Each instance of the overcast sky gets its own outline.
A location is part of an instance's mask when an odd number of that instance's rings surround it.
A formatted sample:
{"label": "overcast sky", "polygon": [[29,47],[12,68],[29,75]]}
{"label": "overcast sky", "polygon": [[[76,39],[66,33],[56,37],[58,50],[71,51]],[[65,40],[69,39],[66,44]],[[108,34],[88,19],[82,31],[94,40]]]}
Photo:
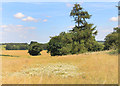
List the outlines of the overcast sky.
{"label": "overcast sky", "polygon": [[[0,25],[0,34],[2,34],[2,41],[0,42],[25,42],[29,43],[31,41],[37,41],[43,43],[45,43],[49,41],[50,40],[50,36],[54,36],[59,34],[60,32],[64,31],[66,32],[72,28],[75,24],[72,17],[69,16],[70,12],[72,9],[73,5],[75,2],[34,2],[29,3],[27,2],[3,2],[1,7],[0,10],[2,13],[2,25]],[[87,21],[90,23],[93,23],[96,27],[97,25],[98,35],[96,36],[96,40],[104,40],[105,36],[110,33],[112,32],[114,27],[117,27],[118,22],[118,11],[116,7],[115,6],[119,3],[115,2],[83,2],[81,3],[79,2],[84,9],[84,10],[88,11],[88,13],[92,15],[91,19]]]}

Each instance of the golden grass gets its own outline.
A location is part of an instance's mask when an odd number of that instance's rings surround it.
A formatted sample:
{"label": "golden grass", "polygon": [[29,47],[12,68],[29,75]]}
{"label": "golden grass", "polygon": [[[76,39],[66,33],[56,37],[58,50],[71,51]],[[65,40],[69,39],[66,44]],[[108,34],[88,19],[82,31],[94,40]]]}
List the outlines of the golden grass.
{"label": "golden grass", "polygon": [[[18,57],[14,57],[2,56],[2,83],[5,84],[117,84],[118,82],[118,56],[112,55],[107,54],[105,51],[103,52],[88,53],[84,54],[75,55],[57,56],[51,56],[45,51],[41,51],[42,55],[38,56],[30,56],[27,52],[26,50],[3,50],[2,53],[4,55],[9,55],[20,56]],[[65,69],[65,64],[69,65],[67,71],[69,71],[70,67],[70,65],[77,67],[78,71],[76,72],[80,74],[81,75],[73,76],[63,77],[52,74],[48,76],[47,74],[41,73],[41,76],[39,68],[41,68],[40,66],[38,67],[38,65],[43,65],[44,68],[49,68],[47,67],[51,64],[53,64],[51,67],[55,66],[59,63],[63,64],[62,68]],[[19,74],[23,73],[21,72],[27,72],[25,71],[34,68],[38,68],[39,71],[37,71],[38,76],[36,75],[29,75],[31,74],[20,76]],[[49,69],[48,73],[50,71]],[[17,76],[14,75],[16,74]],[[34,71],[33,69],[32,71]]]}

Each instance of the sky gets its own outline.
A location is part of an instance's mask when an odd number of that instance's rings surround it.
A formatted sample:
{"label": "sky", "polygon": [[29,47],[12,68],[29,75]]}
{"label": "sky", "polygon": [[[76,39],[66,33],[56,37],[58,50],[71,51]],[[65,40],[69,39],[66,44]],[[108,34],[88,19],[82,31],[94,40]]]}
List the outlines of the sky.
{"label": "sky", "polygon": [[[16,43],[20,42],[25,43],[25,42],[30,43],[30,41],[36,41],[41,43],[45,43],[49,42],[50,38],[50,36],[54,36],[59,35],[59,33],[64,31],[67,32],[72,29],[72,28],[75,24],[72,17],[69,16],[73,6],[76,3],[74,2],[31,2],[3,2],[2,5],[2,7],[0,7],[0,11],[2,14],[2,25],[0,22],[0,34],[2,34],[2,40],[0,37],[1,42],[4,43],[8,43],[12,42],[12,43],[16,42]],[[95,27],[96,26],[97,26],[98,34],[96,37],[96,40],[99,41],[103,41],[106,35],[112,32],[114,27],[117,27],[118,23],[118,11],[116,7],[119,4],[116,2],[79,2],[80,4],[84,9],[84,10],[88,11],[88,13],[92,15],[91,19],[88,20],[89,23],[93,23]]]}
{"label": "sky", "polygon": [[2,0],[2,2],[20,2],[18,1],[23,2],[77,2],[75,1],[80,2],[84,2],[82,1],[87,2],[118,2],[120,0]]}

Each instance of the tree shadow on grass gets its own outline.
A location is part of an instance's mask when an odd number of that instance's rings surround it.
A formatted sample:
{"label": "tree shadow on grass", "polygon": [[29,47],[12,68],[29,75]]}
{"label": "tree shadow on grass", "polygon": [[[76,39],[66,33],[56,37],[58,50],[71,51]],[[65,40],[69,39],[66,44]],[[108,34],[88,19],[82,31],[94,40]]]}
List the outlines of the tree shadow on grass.
{"label": "tree shadow on grass", "polygon": [[0,54],[0,56],[4,56],[11,57],[20,57],[18,56],[10,55],[6,55]]}

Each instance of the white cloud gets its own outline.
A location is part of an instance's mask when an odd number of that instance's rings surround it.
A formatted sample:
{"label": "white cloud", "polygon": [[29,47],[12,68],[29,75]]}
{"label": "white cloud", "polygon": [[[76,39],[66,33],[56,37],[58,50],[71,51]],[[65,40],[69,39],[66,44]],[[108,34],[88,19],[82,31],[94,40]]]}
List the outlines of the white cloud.
{"label": "white cloud", "polygon": [[14,15],[14,17],[20,19],[26,16],[22,13],[18,13]]}
{"label": "white cloud", "polygon": [[[22,21],[33,22],[37,22],[41,20],[42,19],[37,19],[30,16],[27,16],[22,13],[18,13],[14,15],[14,17],[22,20]],[[49,18],[50,17],[52,16],[45,16]]]}
{"label": "white cloud", "polygon": [[23,27],[26,29],[36,29],[36,27]]}
{"label": "white cloud", "polygon": [[68,7],[73,7],[75,5],[68,3],[65,5]]}
{"label": "white cloud", "polygon": [[110,21],[117,22],[118,21],[118,17],[114,17],[110,18]]}
{"label": "white cloud", "polygon": [[68,26],[68,28],[72,29],[74,26]]}
{"label": "white cloud", "polygon": [[47,22],[49,20],[45,19],[44,18],[43,22]]}
{"label": "white cloud", "polygon": [[[0,31],[2,34],[2,41],[5,42],[17,42],[15,41],[19,42],[23,42],[21,41],[25,42],[28,41],[28,42],[32,39],[36,38],[35,35],[36,37],[35,31],[36,27],[29,27],[22,25],[18,25],[8,24],[10,25],[5,25],[3,26],[2,24],[2,28],[3,27],[5,28],[0,29],[2,31]],[[32,31],[32,35],[31,33]]]}
{"label": "white cloud", "polygon": [[15,25],[18,27],[23,27],[23,25]]}
{"label": "white cloud", "polygon": [[15,25],[9,24],[11,25],[1,25],[0,27],[4,28],[3,29],[3,31],[14,32],[24,31],[26,29],[37,29],[34,27],[26,27],[22,25]]}
{"label": "white cloud", "polygon": [[0,28],[7,28],[7,25],[0,25]]}
{"label": "white cloud", "polygon": [[38,20],[32,17],[29,16],[21,20],[24,21],[31,21],[38,22]]}
{"label": "white cloud", "polygon": [[49,18],[52,16],[45,16]]}

